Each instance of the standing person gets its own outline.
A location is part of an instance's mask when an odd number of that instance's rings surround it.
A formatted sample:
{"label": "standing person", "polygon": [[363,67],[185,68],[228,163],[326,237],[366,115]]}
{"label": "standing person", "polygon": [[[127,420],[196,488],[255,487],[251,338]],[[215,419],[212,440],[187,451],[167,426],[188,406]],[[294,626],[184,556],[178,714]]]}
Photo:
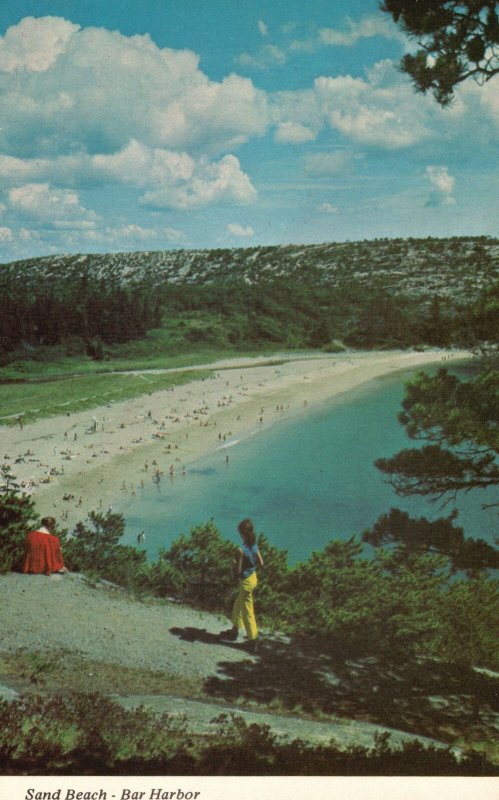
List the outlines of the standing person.
{"label": "standing person", "polygon": [[55,518],[51,517],[44,517],[41,521],[41,526],[37,529],[27,534],[25,546],[25,557],[23,567],[23,573],[45,574],[49,575],[55,572],[67,572],[64,563],[59,538],[53,534],[56,524]]}
{"label": "standing person", "polygon": [[254,613],[253,592],[257,585],[257,568],[263,567],[263,560],[257,546],[253,524],[249,518],[239,522],[238,530],[242,540],[242,546],[237,549],[233,563],[235,576],[239,579],[239,591],[234,603],[232,613],[232,627],[229,631],[222,634],[223,638],[233,641],[237,640],[239,629],[244,626],[248,639],[250,650],[255,653],[257,648],[258,629]]}

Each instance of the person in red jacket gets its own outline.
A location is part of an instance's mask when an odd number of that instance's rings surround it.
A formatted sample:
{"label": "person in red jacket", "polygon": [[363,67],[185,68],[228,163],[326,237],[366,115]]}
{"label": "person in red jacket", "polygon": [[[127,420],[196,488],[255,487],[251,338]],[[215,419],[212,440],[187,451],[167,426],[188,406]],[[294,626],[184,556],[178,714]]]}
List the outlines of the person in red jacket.
{"label": "person in red jacket", "polygon": [[26,537],[25,548],[25,557],[23,567],[23,573],[43,574],[50,575],[55,572],[67,572],[64,563],[59,538],[53,534],[56,524],[55,518],[51,517],[46,517],[41,520],[41,526],[36,530],[31,531]]}

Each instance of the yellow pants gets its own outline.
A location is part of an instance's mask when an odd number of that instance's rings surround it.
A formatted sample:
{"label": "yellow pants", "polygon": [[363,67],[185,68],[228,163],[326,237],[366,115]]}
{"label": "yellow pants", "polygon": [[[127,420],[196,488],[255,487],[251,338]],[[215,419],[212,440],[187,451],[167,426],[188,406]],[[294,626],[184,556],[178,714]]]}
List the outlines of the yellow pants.
{"label": "yellow pants", "polygon": [[238,629],[244,626],[249,640],[253,640],[257,638],[258,632],[254,611],[253,598],[253,592],[257,585],[257,578],[256,573],[253,573],[246,578],[241,579],[239,588],[239,592],[234,602],[232,613],[232,622],[234,627]]}

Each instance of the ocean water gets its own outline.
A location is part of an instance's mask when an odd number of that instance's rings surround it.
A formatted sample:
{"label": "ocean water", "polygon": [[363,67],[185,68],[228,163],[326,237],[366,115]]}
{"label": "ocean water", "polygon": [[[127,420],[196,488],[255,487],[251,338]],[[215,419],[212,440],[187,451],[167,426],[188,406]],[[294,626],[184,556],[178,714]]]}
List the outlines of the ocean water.
{"label": "ocean water", "polygon": [[[124,543],[135,544],[137,533],[143,529],[146,534],[145,549],[153,560],[159,549],[168,548],[174,539],[194,526],[211,519],[225,538],[238,542],[237,525],[242,518],[251,517],[257,531],[264,533],[273,544],[287,550],[290,564],[306,559],[313,550],[321,549],[333,538],[344,540],[361,533],[392,507],[399,507],[414,516],[425,516],[432,519],[448,515],[454,506],[443,507],[422,498],[399,498],[373,464],[375,458],[391,455],[411,443],[397,419],[404,392],[403,384],[413,372],[378,379],[331,401],[319,409],[304,409],[301,415],[292,419],[281,418],[242,441],[234,440],[187,468],[185,475],[164,476],[158,484],[151,482],[132,499],[128,494],[118,498],[113,508],[124,513],[126,524]],[[492,541],[497,534],[497,510],[483,511],[481,505],[492,497],[479,492],[458,498],[458,523],[467,535]]]}

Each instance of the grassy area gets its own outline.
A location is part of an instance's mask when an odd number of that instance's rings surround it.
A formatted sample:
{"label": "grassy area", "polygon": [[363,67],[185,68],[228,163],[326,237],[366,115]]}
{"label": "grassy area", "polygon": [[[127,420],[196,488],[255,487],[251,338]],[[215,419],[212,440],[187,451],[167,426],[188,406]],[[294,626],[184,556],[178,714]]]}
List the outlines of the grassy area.
{"label": "grassy area", "polygon": [[[275,351],[244,351],[205,349],[173,355],[155,353],[146,355],[138,345],[136,351],[132,348],[115,348],[115,354],[102,361],[97,361],[85,356],[63,357],[50,360],[18,360],[0,369],[0,424],[16,424],[16,417],[21,416],[26,423],[39,418],[58,415],[66,411],[75,412],[169,388],[207,377],[212,373],[203,366],[214,362],[232,358],[269,358]],[[156,375],[153,370],[180,370]],[[139,371],[144,374],[118,374],[123,371]]]}
{"label": "grassy area", "polygon": [[[201,366],[226,359],[243,358],[269,358],[275,354],[275,349],[246,350],[204,349],[173,354],[161,353],[121,352],[117,347],[117,352],[104,360],[98,361],[86,356],[55,356],[46,360],[18,359],[0,368],[0,384],[14,382],[34,382],[66,377],[107,373],[128,370],[136,370],[177,369]],[[317,352],[310,349],[291,350],[297,355]]]}
{"label": "grassy area", "polygon": [[38,381],[67,376],[97,374],[127,370],[177,369],[193,366],[199,366],[219,360],[230,358],[262,355],[262,352],[249,352],[239,353],[234,351],[220,350],[208,350],[189,353],[182,353],[175,355],[155,354],[151,355],[137,354],[122,355],[116,354],[102,361],[97,361],[85,356],[69,357],[63,357],[47,361],[27,360],[18,360],[0,369],[0,383],[15,381]]}
{"label": "grassy area", "polygon": [[16,416],[21,415],[25,422],[30,422],[38,418],[59,415],[66,411],[77,412],[118,401],[124,400],[187,383],[195,379],[209,377],[212,373],[207,370],[190,371],[155,374],[91,374],[69,377],[55,377],[51,380],[9,384],[0,384],[0,424],[16,424]]}
{"label": "grassy area", "polygon": [[210,700],[203,690],[203,678],[190,678],[184,675],[170,674],[86,659],[72,653],[61,651],[54,653],[31,653],[20,651],[14,653],[3,653],[0,659],[0,680],[21,692],[36,690],[43,693],[98,692],[105,694],[130,695],[134,694],[171,695],[206,701]]}

